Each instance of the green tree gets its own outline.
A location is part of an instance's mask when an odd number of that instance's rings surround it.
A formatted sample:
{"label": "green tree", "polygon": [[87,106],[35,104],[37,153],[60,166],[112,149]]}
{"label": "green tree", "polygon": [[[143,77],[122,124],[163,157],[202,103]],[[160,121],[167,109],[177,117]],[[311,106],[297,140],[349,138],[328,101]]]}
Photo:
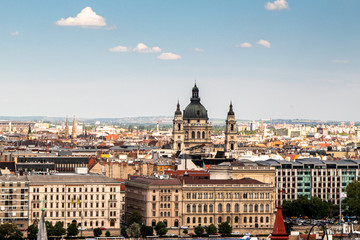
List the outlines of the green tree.
{"label": "green tree", "polygon": [[360,216],[360,183],[359,181],[355,181],[351,183],[346,187],[347,196],[344,201],[344,203],[347,207],[349,212],[354,215],[356,216]]}
{"label": "green tree", "polygon": [[124,227],[122,227],[121,230],[121,234],[124,238],[128,238],[129,236],[127,234],[127,229]]}
{"label": "green tree", "polygon": [[110,231],[106,231],[105,234],[106,237],[110,237],[111,235]]}
{"label": "green tree", "polygon": [[143,218],[140,212],[138,211],[133,211],[129,217],[128,216],[127,222],[127,226],[129,226],[133,224],[134,223],[138,223],[140,226],[142,223],[142,218]]}
{"label": "green tree", "polygon": [[200,237],[204,232],[204,228],[202,226],[198,226],[194,228],[194,233],[195,231],[196,236]]}
{"label": "green tree", "polygon": [[215,225],[214,224],[210,224],[206,229],[206,231],[208,235],[212,235],[217,233],[217,229]]}
{"label": "green tree", "polygon": [[141,236],[145,238],[145,237],[149,236],[153,236],[153,228],[150,226],[142,225],[141,228]]}
{"label": "green tree", "polygon": [[27,235],[30,240],[36,239],[37,237],[38,229],[37,225],[33,224],[29,226],[27,230]]}
{"label": "green tree", "polygon": [[95,228],[93,231],[94,236],[96,237],[100,237],[102,234],[102,230],[99,228]]}
{"label": "green tree", "polygon": [[220,223],[218,226],[218,230],[220,234],[225,235],[230,235],[232,233],[232,229],[231,225],[227,222],[222,222],[224,223]]}
{"label": "green tree", "polygon": [[126,231],[128,236],[131,237],[135,237],[135,238],[139,237],[141,233],[140,229],[140,225],[137,223],[135,222],[133,223],[128,227]]}
{"label": "green tree", "polygon": [[184,234],[188,234],[188,230],[186,229],[184,229],[183,232]]}
{"label": "green tree", "polygon": [[18,240],[22,239],[23,233],[19,230],[17,229],[16,225],[9,223],[5,223],[1,225],[0,226],[0,239],[7,240]]}
{"label": "green tree", "polygon": [[54,236],[54,227],[51,222],[47,221],[45,221],[45,223],[48,239],[50,236]]}
{"label": "green tree", "polygon": [[79,231],[75,223],[72,223],[72,225],[71,223],[67,229],[67,235],[70,236],[77,236],[79,232]]}
{"label": "green tree", "polygon": [[155,227],[155,232],[156,230],[157,235],[162,236],[166,234],[168,230],[165,223],[161,221],[157,223]]}
{"label": "green tree", "polygon": [[64,227],[64,223],[59,221],[57,222],[56,223],[53,228],[53,236],[59,237],[66,234],[66,229]]}

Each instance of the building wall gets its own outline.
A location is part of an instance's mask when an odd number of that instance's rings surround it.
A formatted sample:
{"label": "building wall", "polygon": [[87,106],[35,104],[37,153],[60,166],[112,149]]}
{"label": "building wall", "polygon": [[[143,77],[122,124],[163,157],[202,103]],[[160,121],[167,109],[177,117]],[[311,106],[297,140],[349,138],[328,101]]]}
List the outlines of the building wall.
{"label": "building wall", "polygon": [[59,184],[53,183],[40,183],[30,182],[29,193],[29,224],[39,221],[41,214],[41,209],[43,204],[43,200],[45,201],[44,206],[46,210],[46,220],[54,224],[58,221],[64,222],[66,227],[74,221],[86,228],[94,228],[98,227],[113,228],[119,228],[122,211],[122,198],[120,188],[120,184],[95,182],[83,183],[78,184],[69,182],[64,178],[64,183]]}
{"label": "building wall", "polygon": [[254,186],[219,185],[205,185],[201,186],[196,184],[183,186],[183,225],[191,229],[199,225],[206,226],[213,224],[217,225],[223,222],[228,221],[235,231],[246,228],[256,229],[257,228],[272,228],[274,221],[274,198],[274,187]]}
{"label": "building wall", "polygon": [[1,224],[10,222],[16,224],[19,229],[27,229],[28,225],[28,200],[29,202],[28,183],[26,177],[20,176],[1,176],[0,179],[1,188],[0,217]]}

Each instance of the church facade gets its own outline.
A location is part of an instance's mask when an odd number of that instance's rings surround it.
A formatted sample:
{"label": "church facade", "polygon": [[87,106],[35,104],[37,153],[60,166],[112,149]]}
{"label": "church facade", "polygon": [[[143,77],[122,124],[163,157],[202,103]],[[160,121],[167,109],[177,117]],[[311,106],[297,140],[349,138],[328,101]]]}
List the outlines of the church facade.
{"label": "church facade", "polygon": [[[173,122],[173,151],[180,151],[184,149],[188,149],[212,144],[211,138],[212,130],[212,126],[210,122],[206,108],[200,103],[199,89],[195,83],[194,87],[192,89],[192,97],[190,98],[190,102],[185,109],[181,113],[179,101],[178,103]],[[224,150],[228,151],[236,149],[236,142],[237,130],[235,116],[232,108],[232,104],[230,104],[230,110],[229,110],[226,122],[225,139],[225,145]]]}

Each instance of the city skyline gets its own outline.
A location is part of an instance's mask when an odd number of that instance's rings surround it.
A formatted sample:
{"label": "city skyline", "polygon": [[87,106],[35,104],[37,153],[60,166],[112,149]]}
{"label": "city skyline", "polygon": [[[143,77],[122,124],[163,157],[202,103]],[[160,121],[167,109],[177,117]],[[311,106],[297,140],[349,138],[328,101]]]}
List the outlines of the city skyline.
{"label": "city skyline", "polygon": [[113,118],[147,116],[172,116],[179,98],[182,111],[190,101],[191,89],[196,78],[200,91],[201,101],[207,109],[210,118],[225,118],[231,99],[237,119],[306,119],[352,121],[359,120],[360,114],[354,112],[360,73],[357,68],[359,48],[357,42],[360,35],[354,28],[360,19],[356,11],[360,4],[356,1],[298,1],[273,0],[269,1],[229,1],[225,3],[214,1],[179,2],[157,1],[106,1],[57,1],[44,4],[40,1],[3,2],[0,17],[3,23],[0,62],[3,67],[0,75],[2,91],[0,98],[1,115],[6,116],[77,116],[84,118]]}

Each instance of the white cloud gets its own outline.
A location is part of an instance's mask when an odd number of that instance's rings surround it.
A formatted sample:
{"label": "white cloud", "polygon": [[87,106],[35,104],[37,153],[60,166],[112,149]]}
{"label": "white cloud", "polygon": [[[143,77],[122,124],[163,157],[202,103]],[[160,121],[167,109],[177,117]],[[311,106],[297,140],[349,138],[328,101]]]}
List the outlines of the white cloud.
{"label": "white cloud", "polygon": [[270,42],[266,40],[260,39],[262,40],[260,40],[257,42],[256,43],[265,47],[270,48],[271,46]]}
{"label": "white cloud", "polygon": [[331,61],[333,62],[331,63],[343,63],[343,64],[351,62],[348,60],[343,60],[335,59]]}
{"label": "white cloud", "polygon": [[158,59],[165,60],[176,60],[181,58],[181,56],[170,52],[165,52],[167,53],[163,53],[157,57]]}
{"label": "white cloud", "polygon": [[134,52],[145,53],[149,53],[160,52],[162,51],[161,48],[156,46],[154,47],[149,48],[148,46],[142,43],[138,43],[138,44],[133,50]]}
{"label": "white cloud", "polygon": [[17,31],[13,32],[11,32],[10,35],[13,36],[18,36],[20,33]]}
{"label": "white cloud", "polygon": [[252,47],[252,44],[247,42],[243,42],[245,43],[236,44],[235,47],[249,48]]}
{"label": "white cloud", "polygon": [[199,52],[204,52],[204,49],[198,48],[194,48],[194,51]]}
{"label": "white cloud", "polygon": [[92,9],[91,7],[84,7],[86,8],[82,9],[80,13],[78,13],[76,17],[69,17],[65,19],[63,18],[62,18],[54,23],[57,25],[62,26],[79,26],[85,28],[96,28],[103,27],[107,25],[105,19],[101,16],[97,15]]}
{"label": "white cloud", "polygon": [[119,46],[121,45],[114,47],[109,49],[109,51],[114,52],[130,52],[130,49],[129,48],[125,46]]}
{"label": "white cloud", "polygon": [[265,5],[265,9],[270,10],[280,10],[289,9],[289,8],[288,4],[286,0],[275,0],[273,3],[269,2],[268,1]]}

